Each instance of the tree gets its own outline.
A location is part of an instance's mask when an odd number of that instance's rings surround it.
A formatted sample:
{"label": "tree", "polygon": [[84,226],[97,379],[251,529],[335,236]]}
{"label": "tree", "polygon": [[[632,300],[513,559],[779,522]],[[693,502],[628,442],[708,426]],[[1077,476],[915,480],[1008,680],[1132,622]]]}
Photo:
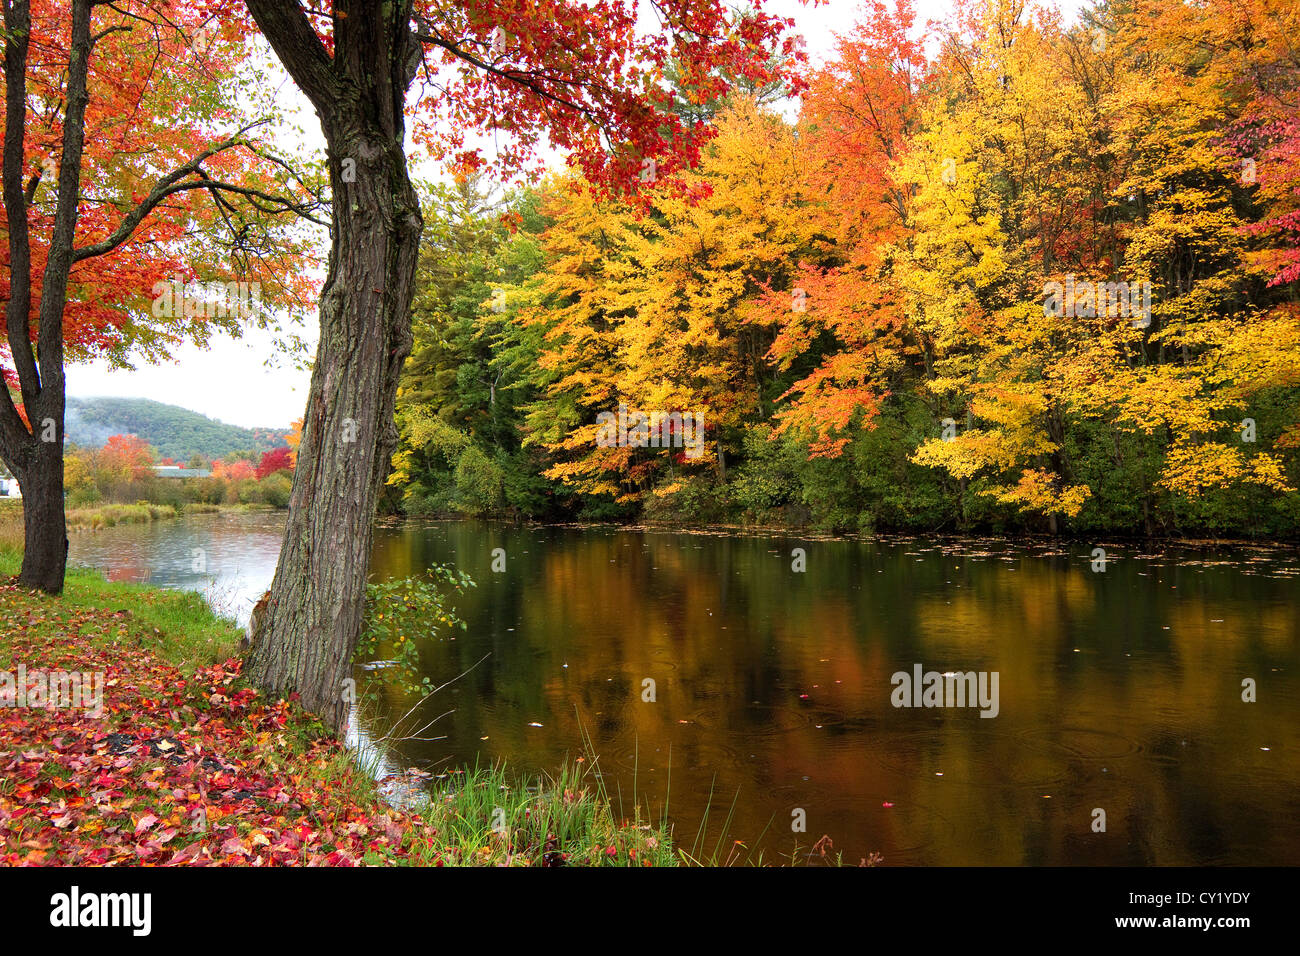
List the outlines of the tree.
{"label": "tree", "polygon": [[214,462],[213,467],[213,477],[224,479],[232,483],[236,483],[256,477],[256,469],[251,462],[242,459],[231,462]]}
{"label": "tree", "polygon": [[293,470],[292,454],[290,448],[286,446],[282,446],[263,453],[255,472],[255,477],[259,480],[277,472]]}
{"label": "tree", "polygon": [[[530,189],[511,193],[498,206],[491,203],[480,177],[469,177],[451,186],[437,186],[425,204],[425,224],[412,309],[413,349],[404,369],[396,403],[400,443],[387,484],[401,493],[391,504],[415,511],[436,512],[463,510],[481,514],[494,501],[497,513],[538,515],[547,505],[543,481],[530,472],[535,453],[522,449],[517,410],[535,395],[536,332],[519,322],[519,313],[531,300],[530,286],[543,260],[537,237],[544,227],[541,192]],[[502,494],[482,493],[500,485]],[[474,458],[462,467],[461,460],[467,453]]]}
{"label": "tree", "polygon": [[598,444],[596,416],[618,406],[621,370],[618,329],[623,313],[616,276],[625,263],[635,221],[624,203],[597,196],[575,176],[559,180],[544,192],[543,209],[553,223],[540,238],[546,265],[521,312],[521,320],[540,333],[538,359],[530,374],[538,397],[526,406],[523,427],[525,445],[543,448],[555,461],[545,474],[587,495],[619,500],[625,493],[618,479],[626,473],[631,456],[629,448]]}
{"label": "tree", "polygon": [[296,419],[291,424],[291,432],[285,435],[284,438],[290,450],[290,454],[289,459],[291,467],[296,465],[297,450],[301,440],[303,423],[302,419]]}
{"label": "tree", "polygon": [[[790,388],[773,438],[792,430],[811,437],[814,454],[837,457],[848,443],[851,426],[870,427],[886,393],[899,384],[906,358],[928,348],[924,335],[905,326],[903,297],[895,276],[891,246],[905,241],[914,189],[900,176],[899,166],[919,126],[921,94],[931,72],[923,52],[923,36],[914,36],[914,13],[908,0],[898,0],[892,9],[876,0],[852,33],[838,39],[836,59],[810,77],[800,116],[801,150],[809,194],[824,197],[805,213],[827,247],[820,257],[808,256],[790,282],[794,290],[782,289],[764,298],[758,311],[778,328],[769,356],[781,371],[798,368],[805,372]],[[806,366],[812,356],[821,356],[810,371]],[[835,348],[825,349],[825,338],[833,339]]]}
{"label": "tree", "polygon": [[115,435],[109,437],[98,455],[98,471],[111,483],[120,484],[149,477],[153,473],[154,453],[144,441],[135,435]]}
{"label": "tree", "polygon": [[[765,356],[772,342],[771,320],[754,313],[755,300],[764,289],[779,288],[789,301],[792,275],[813,244],[792,128],[747,97],[736,97],[715,116],[715,134],[690,182],[698,196],[660,195],[652,198],[650,215],[638,218],[630,207],[604,209],[605,218],[579,223],[576,202],[560,218],[548,237],[557,252],[580,235],[585,238],[580,261],[590,261],[597,282],[587,291],[576,285],[564,257],[557,255],[548,272],[552,282],[565,281],[582,296],[567,307],[545,308],[551,352],[544,362],[567,370],[532,411],[532,420],[545,423],[546,447],[560,459],[545,474],[578,488],[618,494],[618,501],[634,502],[653,489],[660,498],[673,494],[690,466],[711,466],[724,476],[728,451],[740,448],[740,430],[747,419],[766,416],[776,395]],[[643,451],[629,445],[603,447],[597,441],[600,412],[614,412],[621,403],[643,412],[686,413],[703,422],[709,441],[688,456],[679,448],[664,450],[658,437]]]}
{"label": "tree", "polygon": [[[198,6],[173,0],[128,0],[120,5],[84,0],[6,0],[4,12],[4,113],[3,190],[6,269],[6,338],[12,369],[4,368],[5,383],[18,389],[18,402],[0,389],[0,456],[20,480],[24,494],[24,549],[20,583],[57,594],[62,589],[67,552],[63,480],[65,361],[100,354],[122,364],[133,349],[157,358],[184,334],[203,339],[214,326],[235,330],[246,316],[247,296],[173,301],[187,280],[225,278],[256,282],[269,296],[308,291],[289,266],[302,260],[301,239],[286,239],[267,217],[288,210],[309,213],[309,207],[277,195],[290,168],[249,136],[258,122],[216,138],[239,94],[233,70],[244,59],[243,28],[228,18],[230,2]],[[83,166],[93,165],[96,175],[83,197]],[[194,254],[195,267],[181,256],[184,247]]]}
{"label": "tree", "polygon": [[[1067,396],[1054,366],[1073,343],[1090,332],[1073,314],[1052,314],[1043,306],[1043,289],[1069,256],[1071,232],[1089,201],[1088,130],[1075,119],[1090,114],[1082,89],[1059,54],[1060,32],[1052,18],[1035,19],[1018,0],[987,0],[971,29],[949,37],[940,63],[945,78],[930,103],[925,127],[900,165],[913,196],[910,220],[914,232],[905,245],[900,270],[914,322],[934,345],[934,375],[927,383],[950,424],[941,430],[939,420],[912,460],[943,469],[963,483],[978,479],[980,495],[1027,512],[1045,515],[1055,532],[1060,515],[1077,515],[1091,490],[1075,479],[1061,442]],[[1095,261],[1065,263],[1091,275]]]}
{"label": "tree", "polygon": [[[332,249],[320,307],[321,331],[281,553],[267,606],[250,650],[248,674],[266,692],[300,693],[303,704],[340,728],[349,712],[342,690],[360,630],[376,500],[397,442],[393,408],[401,370],[411,345],[409,314],[422,220],[403,149],[409,90],[423,66],[428,91],[413,106],[445,124],[423,123],[413,131],[413,141],[466,171],[485,165],[477,151],[463,149],[467,130],[480,129],[511,137],[500,156],[504,165],[525,165],[542,136],[572,156],[593,183],[609,191],[638,181],[648,162],[664,178],[695,159],[702,136],[667,108],[671,100],[662,75],[672,59],[684,70],[684,86],[716,91],[726,85],[713,71],[727,63],[755,78],[768,69],[755,54],[784,23],[758,13],[733,22],[717,0],[666,0],[655,4],[664,32],[646,38],[636,34],[635,4],[609,1],[594,7],[560,1],[444,4],[410,0],[337,0],[329,14],[305,11],[296,0],[246,0],[249,11],[294,80],[316,109],[328,146],[332,197]],[[792,39],[782,49],[793,57]]]}

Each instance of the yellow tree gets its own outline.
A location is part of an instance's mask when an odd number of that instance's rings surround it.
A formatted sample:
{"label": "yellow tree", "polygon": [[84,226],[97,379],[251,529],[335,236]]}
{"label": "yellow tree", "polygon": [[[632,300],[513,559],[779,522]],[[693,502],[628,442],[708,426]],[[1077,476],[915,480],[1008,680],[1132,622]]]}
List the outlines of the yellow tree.
{"label": "yellow tree", "polygon": [[547,266],[526,294],[533,304],[520,307],[522,319],[542,329],[537,378],[543,396],[525,411],[523,444],[543,447],[557,459],[544,476],[562,481],[584,494],[620,496],[622,492],[613,476],[625,470],[631,455],[628,447],[602,447],[597,441],[597,414],[617,407],[619,400],[618,290],[610,275],[629,243],[635,220],[630,208],[617,201],[597,198],[580,178],[572,176],[547,183],[543,212],[555,222],[541,237]]}
{"label": "yellow tree", "polygon": [[303,425],[303,419],[295,419],[291,424],[291,432],[286,434],[284,437],[287,444],[290,449],[290,462],[291,466],[296,464],[297,451],[301,441]]}
{"label": "yellow tree", "polygon": [[[1159,485],[1189,497],[1209,488],[1247,482],[1280,491],[1288,489],[1282,459],[1258,446],[1240,418],[1260,389],[1297,383],[1296,317],[1290,308],[1277,309],[1263,291],[1272,263],[1251,250],[1253,169],[1225,147],[1225,137],[1243,106],[1243,63],[1260,34],[1276,28],[1281,8],[1265,3],[1243,18],[1241,4],[1188,5],[1174,0],[1158,0],[1114,16],[1112,45],[1124,67],[1118,84],[1103,101],[1103,119],[1111,132],[1122,178],[1115,195],[1130,211],[1122,233],[1126,268],[1154,286],[1154,307],[1140,339],[1129,348],[1112,348],[1085,382],[1075,375],[1071,384],[1087,408],[1109,415],[1120,429],[1161,436],[1169,444]],[[1273,80],[1286,73],[1274,61]],[[1295,63],[1288,83],[1296,89]]]}
{"label": "yellow tree", "polygon": [[703,414],[709,438],[705,456],[725,478],[727,455],[739,442],[739,431],[747,421],[766,418],[772,411],[774,378],[765,358],[773,339],[773,322],[754,306],[761,295],[771,290],[791,303],[794,266],[811,250],[814,227],[793,131],[781,117],[761,109],[751,98],[737,98],[715,118],[717,131],[692,182],[697,195],[674,193],[656,196],[653,210],[630,240],[627,256],[618,269],[622,318],[618,330],[623,375],[619,386],[628,401],[644,409]]}
{"label": "yellow tree", "polygon": [[[738,97],[716,114],[716,133],[696,170],[663,189],[651,191],[648,209],[596,200],[577,181],[557,183],[549,210],[555,221],[542,240],[549,260],[545,273],[530,293],[538,303],[532,318],[546,327],[539,367],[546,378],[544,395],[527,416],[528,442],[542,445],[560,460],[544,473],[584,492],[633,503],[652,490],[662,497],[680,489],[677,480],[694,468],[713,467],[724,478],[729,442],[739,443],[744,422],[770,414],[775,384],[765,358],[772,340],[771,323],[753,317],[754,304],[768,289],[783,289],[788,298],[793,269],[810,245],[812,230],[793,132],[789,125],[748,98]],[[621,406],[628,415],[679,415],[686,421],[683,431],[656,436],[657,420],[649,421],[649,436],[602,441],[603,413],[618,415]]]}
{"label": "yellow tree", "polygon": [[923,129],[899,165],[899,177],[912,190],[911,234],[896,253],[911,320],[934,351],[933,373],[927,385],[948,413],[913,456],[917,463],[943,468],[964,483],[979,478],[978,493],[1025,511],[1046,515],[1055,529],[1057,515],[1075,516],[1091,492],[1075,480],[1061,446],[1068,398],[1053,370],[1085,331],[1066,310],[1048,308],[1046,289],[1060,268],[1078,260],[1084,247],[1075,237],[1093,206],[1095,171],[1079,159],[1089,150],[1089,104],[1075,74],[1079,63],[1062,54],[1062,35],[1054,16],[1032,16],[1015,0],[991,0],[966,8],[960,29],[947,36],[938,65],[939,81],[928,102]]}

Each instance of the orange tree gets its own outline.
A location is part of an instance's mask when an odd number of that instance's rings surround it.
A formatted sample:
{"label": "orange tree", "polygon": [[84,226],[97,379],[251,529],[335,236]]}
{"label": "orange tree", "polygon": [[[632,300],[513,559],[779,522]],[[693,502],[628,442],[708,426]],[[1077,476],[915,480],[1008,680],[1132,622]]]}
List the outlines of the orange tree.
{"label": "orange tree", "polygon": [[[20,583],[56,594],[62,590],[67,548],[63,486],[64,362],[99,355],[124,365],[133,352],[157,360],[185,336],[202,340],[217,326],[234,332],[248,319],[271,322],[255,310],[262,297],[292,306],[311,290],[296,274],[309,246],[288,225],[294,212],[311,216],[311,193],[285,160],[253,136],[272,119],[242,122],[248,30],[227,9],[234,1],[126,0],[114,4],[82,0],[4,0],[3,243],[0,294],[5,300],[6,344],[0,356],[6,387],[0,390],[0,454],[23,488],[25,537]],[[217,295],[194,292],[190,283],[226,280]]]}

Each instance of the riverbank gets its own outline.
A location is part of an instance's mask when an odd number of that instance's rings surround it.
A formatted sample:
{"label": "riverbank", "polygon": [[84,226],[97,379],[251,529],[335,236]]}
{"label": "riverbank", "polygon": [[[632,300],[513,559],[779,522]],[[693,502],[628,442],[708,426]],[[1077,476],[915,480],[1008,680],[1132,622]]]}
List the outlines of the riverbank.
{"label": "riverbank", "polygon": [[[9,865],[676,865],[677,855],[663,830],[619,821],[594,779],[591,761],[578,761],[544,780],[514,780],[500,768],[450,773],[447,782],[412,810],[396,808],[381,795],[381,786],[357,766],[355,755],[292,702],[266,700],[243,682],[234,652],[242,632],[214,615],[197,594],[106,581],[97,572],[71,569],[62,598],[24,591],[13,582],[20,561],[15,551],[0,549],[0,696],[0,775],[0,864]],[[84,675],[75,707],[44,707],[40,689],[57,673]],[[26,678],[25,701],[17,699],[16,676],[21,666]]]}
{"label": "riverbank", "polygon": [[[235,513],[281,510],[265,505],[216,505],[200,503],[190,503],[179,507],[168,504],[139,503],[135,504],[107,504],[66,510],[65,515],[69,532],[98,530],[123,524],[143,524],[185,516],[226,512]],[[23,542],[23,527],[22,504],[20,499],[0,500],[0,549],[21,549]]]}
{"label": "riverbank", "polygon": [[851,533],[820,531],[805,525],[770,523],[733,524],[719,523],[692,525],[672,522],[562,521],[518,520],[499,516],[470,518],[457,512],[432,514],[384,515],[376,519],[377,526],[393,528],[411,522],[447,523],[474,520],[501,527],[519,527],[545,529],[591,530],[733,538],[776,538],[820,542],[843,541],[875,541],[883,543],[906,543],[918,541],[975,542],[1001,543],[1011,545],[1038,545],[1069,544],[1092,547],[1104,545],[1203,548],[1245,547],[1282,548],[1300,548],[1300,538],[1281,537],[1205,536],[1153,536],[1115,532],[1092,535],[1061,533],[970,531],[879,531]]}

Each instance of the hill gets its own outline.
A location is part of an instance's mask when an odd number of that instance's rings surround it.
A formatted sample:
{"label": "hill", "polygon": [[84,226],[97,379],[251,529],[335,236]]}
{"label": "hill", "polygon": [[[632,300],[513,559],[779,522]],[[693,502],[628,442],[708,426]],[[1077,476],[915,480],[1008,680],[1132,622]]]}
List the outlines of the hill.
{"label": "hill", "polygon": [[126,398],[70,398],[67,402],[65,431],[68,441],[82,446],[99,447],[114,434],[135,434],[155,448],[161,457],[184,461],[197,454],[209,459],[221,458],[232,452],[250,450],[260,452],[286,444],[284,437],[289,431],[288,425],[278,428],[245,428],[224,423],[183,408],[146,399]]}

